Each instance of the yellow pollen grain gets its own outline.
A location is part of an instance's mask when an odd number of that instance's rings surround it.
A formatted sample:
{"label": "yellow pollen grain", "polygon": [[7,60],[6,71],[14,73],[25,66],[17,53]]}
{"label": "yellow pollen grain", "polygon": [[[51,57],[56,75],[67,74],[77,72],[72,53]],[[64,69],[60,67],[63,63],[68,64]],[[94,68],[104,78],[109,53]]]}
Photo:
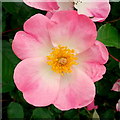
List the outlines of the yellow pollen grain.
{"label": "yellow pollen grain", "polygon": [[77,54],[74,53],[76,52],[72,49],[67,48],[69,47],[59,45],[58,47],[52,48],[53,51],[51,52],[49,56],[47,56],[47,64],[51,66],[53,71],[57,73],[61,73],[59,74],[64,75],[64,73],[70,73],[72,72],[71,68],[73,65],[77,65],[79,64],[75,61],[79,58],[76,57]]}

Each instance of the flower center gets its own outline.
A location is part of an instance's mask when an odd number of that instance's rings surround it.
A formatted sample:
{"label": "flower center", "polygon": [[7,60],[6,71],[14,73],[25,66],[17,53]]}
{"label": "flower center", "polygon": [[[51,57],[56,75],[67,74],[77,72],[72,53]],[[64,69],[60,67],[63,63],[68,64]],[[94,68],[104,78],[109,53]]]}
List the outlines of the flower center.
{"label": "flower center", "polygon": [[67,64],[67,58],[60,58],[58,61],[58,63],[63,65]]}
{"label": "flower center", "polygon": [[64,75],[64,73],[71,73],[72,71],[71,67],[74,65],[75,65],[79,64],[75,61],[79,58],[76,57],[77,54],[74,53],[76,52],[72,49],[67,48],[69,47],[59,45],[58,47],[52,48],[53,51],[51,52],[49,56],[47,56],[47,61],[48,59],[47,63],[49,63],[47,64],[51,66],[53,71],[57,73],[61,73],[59,74]]}

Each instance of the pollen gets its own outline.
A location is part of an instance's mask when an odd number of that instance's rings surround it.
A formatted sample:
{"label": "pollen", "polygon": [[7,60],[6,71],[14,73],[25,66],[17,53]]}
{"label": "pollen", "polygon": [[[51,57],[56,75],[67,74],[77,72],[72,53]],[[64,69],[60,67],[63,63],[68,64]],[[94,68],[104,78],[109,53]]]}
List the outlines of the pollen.
{"label": "pollen", "polygon": [[75,50],[71,49],[67,48],[69,47],[59,45],[58,47],[52,48],[52,51],[48,57],[47,55],[47,64],[50,65],[53,71],[62,75],[64,75],[66,73],[71,73],[72,71],[72,67],[73,65],[77,65],[79,64],[75,61],[79,58],[77,58],[77,53],[76,55]]}

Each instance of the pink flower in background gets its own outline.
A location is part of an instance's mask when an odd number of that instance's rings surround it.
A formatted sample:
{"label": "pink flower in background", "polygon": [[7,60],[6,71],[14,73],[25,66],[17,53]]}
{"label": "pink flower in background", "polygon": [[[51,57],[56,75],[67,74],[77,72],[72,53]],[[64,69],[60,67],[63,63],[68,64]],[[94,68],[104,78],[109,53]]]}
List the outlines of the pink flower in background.
{"label": "pink flower in background", "polygon": [[[114,84],[111,90],[118,92],[120,92],[120,79],[118,79]],[[120,99],[119,99],[117,104],[116,105],[116,110],[119,111],[120,111]]]}
{"label": "pink flower in background", "polygon": [[120,92],[120,79],[118,79],[114,84],[111,90],[115,91]]}
{"label": "pink flower in background", "polygon": [[22,61],[16,67],[14,73],[14,81],[18,89],[23,92],[23,95],[26,101],[31,104],[39,107],[48,105],[53,104],[59,109],[64,110],[68,110],[73,108],[77,109],[86,106],[91,103],[94,99],[95,95],[95,88],[94,83],[102,78],[106,71],[106,69],[104,66],[108,59],[108,52],[105,46],[100,42],[96,40],[97,33],[95,24],[86,16],[82,15],[78,15],[76,11],[61,11],[55,13],[50,19],[43,15],[37,14],[33,16],[25,22],[24,27],[24,31],[17,32],[15,36],[13,41],[12,46],[14,52]]}
{"label": "pink flower in background", "polygon": [[99,109],[98,108],[98,106],[94,104],[94,100],[87,106],[87,110]]}
{"label": "pink flower in background", "polygon": [[119,99],[117,104],[116,105],[116,110],[120,112],[120,99]]}
{"label": "pink flower in background", "polygon": [[74,1],[68,0],[46,0],[44,1],[46,2],[42,2],[45,0],[36,0],[38,1],[36,2],[33,0],[23,0],[26,4],[37,9],[49,11],[47,14],[48,17],[50,18],[56,11],[65,10],[74,10],[72,9],[76,8],[79,14],[83,14],[88,16],[89,17],[94,21],[102,22],[103,21],[108,17],[110,11],[110,7],[109,0],[72,0]]}

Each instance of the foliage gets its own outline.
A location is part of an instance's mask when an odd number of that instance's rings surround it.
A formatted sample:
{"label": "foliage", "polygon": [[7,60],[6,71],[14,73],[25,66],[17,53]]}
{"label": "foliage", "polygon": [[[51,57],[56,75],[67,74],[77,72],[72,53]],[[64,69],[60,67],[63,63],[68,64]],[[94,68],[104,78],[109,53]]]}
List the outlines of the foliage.
{"label": "foliage", "polygon": [[[21,92],[19,91],[18,90],[14,84],[13,79],[13,75],[14,67],[18,64],[20,60],[16,57],[12,51],[11,46],[12,39],[13,39],[16,32],[23,29],[22,28],[23,24],[28,18],[37,13],[46,14],[46,13],[47,12],[34,9],[27,6],[23,3],[12,2],[10,3],[6,2],[2,3],[2,11],[3,9],[2,16],[2,23],[3,39],[2,43],[3,45],[2,50],[3,48],[2,55],[3,55],[2,62],[3,60],[2,67],[2,76],[3,80],[2,81],[3,87],[1,92],[3,92],[3,119],[14,118],[25,118],[29,120],[30,119],[42,119],[46,118],[59,120],[57,119],[66,119],[70,120],[79,119],[89,120],[92,116],[96,116],[96,111],[98,112],[97,113],[101,119],[106,119],[111,120],[115,119],[117,120],[119,116],[120,117],[115,107],[117,102],[119,98],[119,93],[112,91],[111,90],[111,89],[113,85],[120,76],[120,63],[116,61],[112,58],[110,57],[108,62],[106,65],[107,71],[102,80],[99,81],[95,83],[97,91],[96,97],[95,99],[96,103],[99,107],[94,113],[93,109],[92,111],[88,111],[84,108],[80,109],[65,111],[63,112],[59,110],[52,105],[45,107],[38,108],[28,104],[24,99]],[[105,21],[101,23],[96,23],[96,24],[98,31],[98,35],[97,40],[99,40],[104,43],[107,47],[109,51],[109,53],[118,59],[120,59],[120,2],[116,3],[110,3],[111,5],[111,10],[110,14],[106,20],[107,21]],[[9,32],[4,32],[7,31],[10,30]]]}

